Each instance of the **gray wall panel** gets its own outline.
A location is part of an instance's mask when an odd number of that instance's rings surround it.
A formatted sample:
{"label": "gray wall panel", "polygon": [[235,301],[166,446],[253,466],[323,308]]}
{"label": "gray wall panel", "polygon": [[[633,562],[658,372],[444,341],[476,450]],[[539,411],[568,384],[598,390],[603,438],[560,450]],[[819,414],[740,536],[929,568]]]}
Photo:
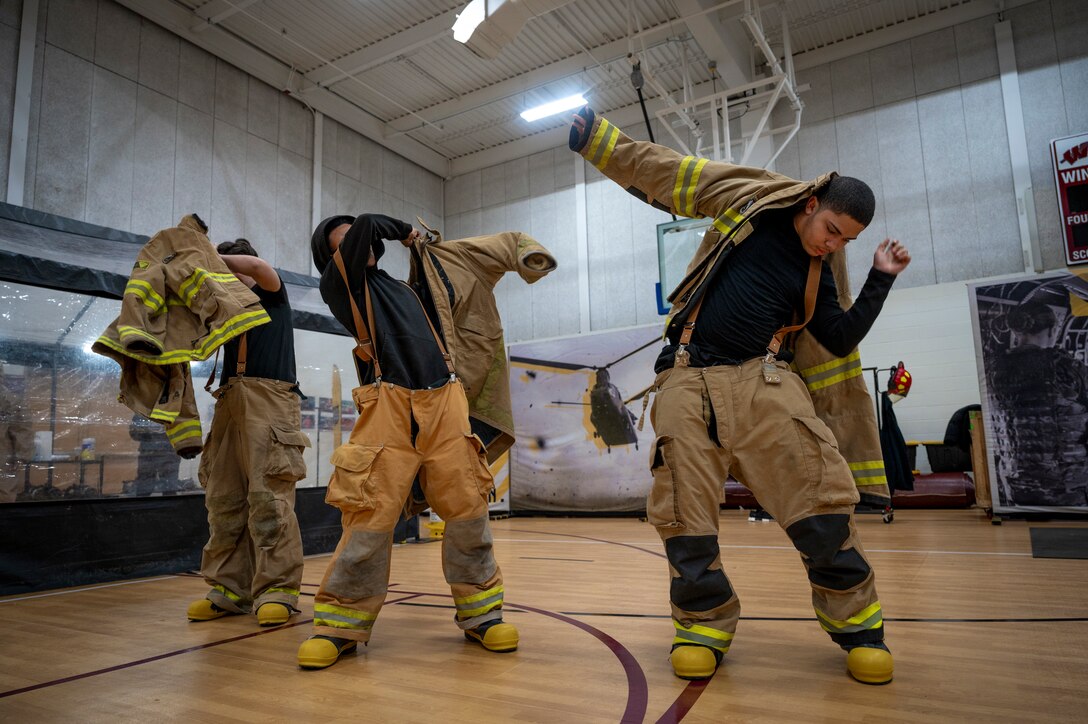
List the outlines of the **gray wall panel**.
{"label": "gray wall panel", "polygon": [[554,158],[555,180],[556,188],[560,189],[573,186],[575,182],[575,163],[580,161],[581,157],[569,150],[566,146],[562,146],[553,150]]}
{"label": "gray wall panel", "polygon": [[216,119],[224,121],[239,129],[247,128],[248,76],[242,71],[220,59],[216,59],[216,66],[214,112]]}
{"label": "gray wall panel", "polygon": [[[810,90],[802,95],[805,106],[803,114],[803,124],[821,121],[833,117],[834,109],[830,71],[827,64],[795,72],[798,85],[809,84]],[[644,130],[641,126],[630,130],[638,132]],[[655,135],[655,138],[666,138],[666,135]]]}
{"label": "gray wall panel", "polygon": [[873,82],[870,72],[869,55],[860,54],[832,63],[830,69],[834,115],[840,116],[873,107]]}
{"label": "gray wall panel", "polygon": [[916,96],[913,61],[912,56],[911,42],[908,40],[873,50],[869,53],[871,73],[875,81],[873,85],[874,103],[878,106]]}
{"label": "gray wall panel", "polygon": [[911,56],[913,60],[916,92],[921,95],[953,87],[960,83],[957,60],[954,28],[947,28],[911,39]]}
{"label": "gray wall panel", "polygon": [[1088,56],[1088,17],[1083,0],[1051,0],[1051,5],[1056,47],[1059,59],[1064,61]]}
{"label": "gray wall panel", "polygon": [[174,177],[177,116],[177,101],[139,85],[137,92],[136,122],[134,147],[135,167],[133,182],[132,229],[139,233],[151,234],[160,229],[174,224],[178,220],[173,218]]}
{"label": "gray wall panel", "polygon": [[[532,328],[533,338],[543,338],[557,336],[561,333],[558,318],[558,309],[563,300],[560,296],[561,277],[549,275],[531,286],[532,314],[533,323]],[[547,193],[529,198],[530,216],[528,228],[523,230],[547,245],[558,246],[558,232],[557,216],[558,206],[556,193]],[[559,253],[562,259],[562,253],[559,249],[549,246],[554,253]]]}
{"label": "gray wall panel", "polygon": [[993,79],[964,86],[962,93],[973,192],[977,210],[979,248],[974,259],[967,259],[973,269],[970,273],[975,276],[991,276],[1023,271],[1023,254],[1019,231],[1016,199],[1013,187],[1009,182],[1012,172],[1003,107],[1003,101],[999,79]]}
{"label": "gray wall panel", "polygon": [[137,87],[136,83],[101,67],[94,69],[94,82],[89,143],[88,189],[85,221],[108,226],[118,219],[131,219],[133,198],[134,150]]}
{"label": "gray wall panel", "polygon": [[214,123],[213,169],[212,176],[212,214],[207,223],[224,239],[245,236],[245,200],[247,133],[235,126],[217,118]]}
{"label": "gray wall panel", "polygon": [[835,123],[833,119],[812,123],[803,123],[801,129],[797,135],[801,178],[805,180],[812,179],[822,174],[838,169],[839,163],[837,151]]}
{"label": "gray wall panel", "polygon": [[550,150],[530,155],[529,160],[529,198],[552,192],[555,188],[554,154]]}
{"label": "gray wall panel", "polygon": [[501,165],[496,165],[481,170],[481,200],[484,207],[507,201],[505,191],[505,168]]}
{"label": "gray wall panel", "polygon": [[42,111],[38,128],[34,208],[56,214],[82,219],[85,211],[91,99],[93,66],[88,62],[48,43],[45,48],[41,99]]}
{"label": "gray wall panel", "polygon": [[[897,288],[935,284],[936,277],[926,184],[916,101],[912,99],[876,109],[876,124],[883,196],[879,201],[883,206],[888,235],[903,242],[911,253],[912,262],[896,283]],[[859,251],[850,250],[854,257],[868,256]]]}
{"label": "gray wall panel", "polygon": [[141,28],[139,52],[139,83],[175,100],[178,95],[180,41],[178,37],[149,21],[144,21]]}
{"label": "gray wall panel", "polygon": [[[363,202],[362,197],[362,184],[340,173],[336,173],[335,192],[335,208],[330,215],[339,214],[356,215],[371,211],[362,209]],[[373,210],[379,213],[390,214],[387,210],[381,208]]]}
{"label": "gray wall panel", "polygon": [[21,22],[22,0],[0,0],[0,25],[5,25],[12,28],[19,28]]}
{"label": "gray wall panel", "polygon": [[206,51],[188,43],[181,43],[179,50],[179,74],[178,97],[179,102],[211,115],[214,111],[216,88],[216,58]]}
{"label": "gray wall panel", "polygon": [[873,219],[856,240],[849,244],[848,265],[852,289],[859,290],[866,277],[871,266],[872,251],[888,234],[885,216],[884,191],[882,176],[882,161],[878,153],[879,143],[876,124],[877,118],[874,111],[865,111],[836,118],[836,134],[838,141],[839,172],[843,175],[856,177],[867,183],[872,189],[877,202]]}
{"label": "gray wall panel", "polygon": [[[359,159],[360,167],[360,180],[364,183],[377,188],[381,187],[383,176],[383,149],[379,145],[367,138],[361,138]],[[437,192],[441,196],[441,186],[439,185]]]}
{"label": "gray wall panel", "polygon": [[527,197],[529,193],[529,174],[528,157],[522,157],[502,164],[506,181],[506,200],[512,200]]}
{"label": "gray wall panel", "polygon": [[361,176],[360,160],[361,154],[361,135],[341,124],[337,131],[337,144],[334,158],[325,156],[338,172],[356,180],[360,180]]}
{"label": "gray wall panel", "polygon": [[997,21],[996,15],[983,17],[968,23],[955,26],[954,33],[957,53],[960,82],[966,84],[997,76],[999,72],[994,26]]}
{"label": "gray wall panel", "polygon": [[254,78],[249,78],[248,90],[247,125],[248,132],[273,144],[277,144],[279,139],[279,103],[282,94],[270,86]]}
{"label": "gray wall panel", "polygon": [[305,106],[283,94],[277,94],[279,123],[278,136],[278,144],[281,148],[308,159],[313,159],[313,115]]}
{"label": "gray wall panel", "polygon": [[19,38],[19,30],[4,24],[0,24],[0,199],[6,198],[8,168],[10,148],[9,140],[11,135],[14,100],[15,70],[17,65]]}
{"label": "gray wall panel", "polygon": [[214,136],[214,117],[179,102],[178,107],[176,152],[175,156],[173,213],[172,218],[176,220],[189,213],[195,212],[210,223],[212,218],[211,186],[209,182],[212,177]]}
{"label": "gray wall panel", "polygon": [[[266,258],[275,266],[281,265],[277,252],[277,202],[278,180],[278,150],[275,145],[253,134],[246,133],[245,225],[244,236],[260,246],[267,254]],[[213,239],[218,242],[226,239],[217,235]]]}
{"label": "gray wall panel", "polygon": [[47,13],[47,6],[43,4],[39,6],[38,29],[35,45],[33,82],[32,84],[26,167],[24,178],[24,205],[30,208],[40,208],[35,204],[37,180],[38,146],[40,135],[40,122],[44,80],[45,35],[45,28]]}
{"label": "gray wall panel", "polygon": [[276,262],[281,268],[309,275],[313,267],[309,241],[313,230],[310,224],[311,193],[310,180],[312,165],[311,160],[280,147],[278,151],[276,221]]}
{"label": "gray wall panel", "polygon": [[933,243],[938,283],[971,277],[979,258],[978,220],[973,193],[970,184],[970,158],[968,153],[961,95],[959,91],[948,91],[919,98],[918,105],[926,184],[932,225]]}
{"label": "gray wall panel", "polygon": [[337,173],[326,165],[322,169],[321,200],[321,217],[324,218],[345,212],[340,210],[337,201]]}
{"label": "gray wall panel", "polygon": [[95,33],[97,18],[97,3],[90,0],[52,0],[41,4],[47,8],[46,42],[88,61],[94,60]]}
{"label": "gray wall panel", "polygon": [[1061,82],[1064,96],[1068,127],[1071,133],[1079,132],[1080,129],[1088,129],[1088,69],[1088,57],[1082,57],[1074,59],[1063,60],[1060,65]]}
{"label": "gray wall panel", "polygon": [[111,0],[99,0],[95,40],[95,64],[132,80],[137,80],[139,67],[141,20],[139,16]]}
{"label": "gray wall panel", "polygon": [[405,167],[406,161],[401,157],[383,149],[382,170],[382,191],[399,200],[404,200],[404,189]]}
{"label": "gray wall panel", "polygon": [[1050,3],[1044,1],[1011,9],[1005,13],[1011,24],[1018,69],[1021,74],[1034,69],[1053,66],[1057,59],[1055,35],[1051,12]]}

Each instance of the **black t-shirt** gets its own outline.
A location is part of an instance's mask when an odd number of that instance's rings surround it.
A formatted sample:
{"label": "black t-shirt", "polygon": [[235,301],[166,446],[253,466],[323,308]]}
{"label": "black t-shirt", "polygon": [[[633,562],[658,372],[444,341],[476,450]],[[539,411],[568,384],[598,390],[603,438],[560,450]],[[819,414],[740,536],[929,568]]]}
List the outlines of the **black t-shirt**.
{"label": "black t-shirt", "polygon": [[[267,291],[256,285],[251,288],[272,320],[248,331],[246,370],[244,376],[280,380],[293,383],[297,381],[296,365],[294,352],[292,314],[286,288],[281,279],[280,290],[273,292]],[[236,374],[237,360],[240,338],[236,337],[224,346],[224,365],[220,381],[220,386]]]}
{"label": "black t-shirt", "polygon": [[[755,227],[749,237],[729,252],[705,286],[705,298],[688,348],[691,366],[698,367],[739,363],[764,355],[775,332],[803,318],[805,288],[810,260],[793,226],[794,208],[762,212],[754,222]],[[824,262],[813,316],[806,328],[833,354],[844,356],[854,349],[872,326],[895,279],[894,275],[872,269],[860,294],[849,311],[843,312],[837,301],[837,290],[829,265]],[[673,324],[668,335],[670,342],[663,350],[655,366],[658,371],[671,367],[682,324]]]}
{"label": "black t-shirt", "polygon": [[[395,279],[382,269],[366,267],[374,241],[406,238],[413,228],[404,222],[379,214],[365,214],[357,218],[339,248],[351,285],[351,291],[365,325],[367,315],[361,282],[364,274],[370,291],[376,331],[373,335],[384,381],[411,389],[431,389],[445,384],[449,378],[449,372],[430,327],[420,296],[405,282]],[[343,279],[335,262],[330,262],[323,273],[320,286],[322,297],[338,320],[350,333],[355,334],[355,323]],[[373,364],[362,365],[356,356],[356,361],[363,382],[371,382],[374,378]],[[429,293],[422,289],[429,303]]]}

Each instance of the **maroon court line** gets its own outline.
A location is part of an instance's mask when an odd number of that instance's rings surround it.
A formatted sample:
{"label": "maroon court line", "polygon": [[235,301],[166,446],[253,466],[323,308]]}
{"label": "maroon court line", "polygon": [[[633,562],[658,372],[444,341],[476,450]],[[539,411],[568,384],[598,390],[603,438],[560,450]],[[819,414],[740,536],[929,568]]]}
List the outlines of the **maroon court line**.
{"label": "maroon court line", "polygon": [[[36,684],[0,693],[0,698],[11,696],[117,671],[213,647],[312,623],[313,619],[308,619],[278,626],[225,639],[169,652],[96,670]],[[386,603],[387,605],[418,597],[426,594],[414,594]]]}
{"label": "maroon court line", "polygon": [[[648,705],[648,684],[644,673],[636,658],[617,640],[600,630],[588,624],[556,612],[515,603],[504,601],[504,605],[550,617],[570,624],[585,631],[606,645],[619,661],[624,670],[628,684],[628,697],[625,709],[620,724],[637,723],[643,722]],[[446,598],[452,598],[451,594],[443,594],[403,591],[399,592]]]}
{"label": "maroon court line", "polygon": [[677,724],[684,718],[694,705],[709,682],[709,679],[690,681],[683,691],[670,708],[658,719],[656,724]]}
{"label": "maroon court line", "polygon": [[[658,721],[662,724],[681,721],[694,705],[703,692],[709,680],[690,681],[673,704]],[[575,534],[525,530],[521,529],[507,529],[513,532],[560,536],[577,538],[619,546],[631,548],[652,555],[668,559],[664,554],[646,549],[635,545]]]}

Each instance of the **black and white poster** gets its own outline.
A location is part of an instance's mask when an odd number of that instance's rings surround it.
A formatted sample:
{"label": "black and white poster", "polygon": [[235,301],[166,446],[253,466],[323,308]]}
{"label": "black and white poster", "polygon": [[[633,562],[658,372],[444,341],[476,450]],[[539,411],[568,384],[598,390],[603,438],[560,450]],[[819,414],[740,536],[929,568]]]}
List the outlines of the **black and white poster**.
{"label": "black and white poster", "polygon": [[1088,277],[1066,272],[970,285],[986,442],[995,512],[1063,510],[1088,513]]}

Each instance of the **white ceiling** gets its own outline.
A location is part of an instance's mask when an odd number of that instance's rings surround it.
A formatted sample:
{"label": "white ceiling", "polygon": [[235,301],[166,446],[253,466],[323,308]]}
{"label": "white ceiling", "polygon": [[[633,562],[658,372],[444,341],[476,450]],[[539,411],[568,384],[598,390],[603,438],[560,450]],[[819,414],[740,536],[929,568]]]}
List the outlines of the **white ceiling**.
{"label": "white ceiling", "polygon": [[[483,60],[452,38],[451,25],[468,0],[119,0],[135,11],[276,87],[288,90],[303,102],[446,178],[561,144],[566,123],[563,114],[531,123],[521,120],[518,112],[544,101],[584,91],[595,108],[629,117],[628,124],[641,119],[626,57],[630,48],[641,54],[644,66],[679,100],[686,82],[700,94],[753,79],[753,46],[739,19],[750,1],[777,53],[782,47],[781,16],[786,15],[796,66],[807,67],[984,15],[1027,0],[747,0],[575,0],[529,21],[518,36],[493,60]],[[647,88],[652,113],[662,102]],[[707,69],[710,59],[717,62],[717,78]]]}

